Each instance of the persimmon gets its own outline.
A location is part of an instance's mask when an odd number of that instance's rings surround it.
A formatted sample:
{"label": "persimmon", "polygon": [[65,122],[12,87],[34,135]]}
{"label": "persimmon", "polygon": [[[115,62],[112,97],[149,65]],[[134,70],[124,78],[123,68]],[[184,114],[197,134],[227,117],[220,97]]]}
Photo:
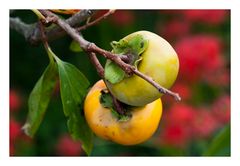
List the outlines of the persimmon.
{"label": "persimmon", "polygon": [[100,80],[93,86],[86,97],[84,104],[84,112],[86,120],[88,124],[94,133],[98,136],[104,139],[113,141],[113,142],[124,145],[133,145],[141,143],[149,139],[155,132],[158,127],[161,118],[162,112],[162,103],[160,98],[144,106],[140,107],[134,107],[128,108],[127,113],[130,115],[128,119],[122,121],[116,117],[113,113],[111,109],[106,108],[102,105],[100,100],[101,98],[101,91],[107,88],[103,80]]}
{"label": "persimmon", "polygon": [[[170,89],[177,77],[179,69],[179,60],[177,54],[173,48],[166,40],[154,33],[146,31],[138,31],[127,36],[120,40],[118,44],[124,43],[124,46],[122,45],[119,46],[118,50],[127,45],[139,36],[146,41],[145,48],[139,56],[138,62],[136,66],[139,71],[144,74],[152,78],[156,82],[165,88]],[[129,77],[125,76],[122,80],[116,83],[112,83],[106,79],[106,84],[108,88],[115,97],[122,102],[134,106],[143,106],[147,104],[152,102],[162,96],[162,95],[158,90],[145,80],[135,75]],[[144,42],[136,42],[141,44],[139,46],[143,46]],[[135,45],[130,45],[134,48],[138,47]],[[129,48],[124,49],[128,51]],[[109,62],[105,63],[108,64]]]}

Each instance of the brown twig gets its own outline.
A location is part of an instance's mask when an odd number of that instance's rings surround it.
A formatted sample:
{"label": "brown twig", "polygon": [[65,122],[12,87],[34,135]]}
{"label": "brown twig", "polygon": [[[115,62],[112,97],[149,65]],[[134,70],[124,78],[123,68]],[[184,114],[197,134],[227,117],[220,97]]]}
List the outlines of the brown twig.
{"label": "brown twig", "polygon": [[87,23],[84,25],[75,29],[78,31],[81,31],[87,29],[89,27],[94,25],[98,23],[102,20],[107,18],[107,17],[115,12],[115,10],[109,10],[108,12],[98,18],[91,22]]}
{"label": "brown twig", "polygon": [[43,26],[43,24],[40,20],[38,23],[38,24],[42,38],[42,41],[45,48],[47,50],[49,47],[47,40],[46,33],[45,35],[45,30]]}
{"label": "brown twig", "polygon": [[19,33],[23,35],[26,40],[28,40],[30,36],[31,36],[33,31],[36,27],[36,24],[27,24],[24,22],[19,18],[12,18],[11,16],[10,21],[10,28],[15,30]]}
{"label": "brown twig", "polygon": [[148,82],[152,85],[161,93],[170,95],[174,97],[176,99],[174,100],[180,101],[181,99],[181,98],[178,93],[175,93],[163,87],[157,83],[150,77],[142,73],[138,70],[135,68],[133,71],[134,73],[140,77]]}
{"label": "brown twig", "polygon": [[111,52],[105,50],[98,47],[93,43],[89,43],[89,44],[86,50],[88,52],[95,52],[103,56],[108,59],[109,59],[119,65],[119,67],[120,67],[127,73],[125,74],[131,75],[133,74],[132,69],[133,71],[133,66],[130,65],[124,62],[122,59],[125,59],[126,62],[128,58],[126,55],[121,55],[115,54]]}
{"label": "brown twig", "polygon": [[117,97],[113,97],[115,96],[109,91],[109,93],[110,93],[113,100],[113,104],[116,110],[120,115],[124,115],[126,113],[123,107],[121,102],[120,101],[115,98]]}
{"label": "brown twig", "polygon": [[89,53],[88,53],[90,60],[95,67],[97,71],[99,76],[102,78],[104,78],[104,69],[100,63],[95,53],[91,52]]}
{"label": "brown twig", "polygon": [[129,75],[135,74],[142,78],[148,82],[156,88],[161,93],[168,94],[174,97],[177,101],[181,100],[180,96],[176,93],[170,91],[161,86],[148,76],[142,73],[135,69],[135,67],[128,64],[123,61],[122,60],[119,55],[113,54],[113,53],[102,49],[98,47],[93,43],[90,42],[86,40],[80,35],[79,35],[77,31],[69,25],[63,20],[61,19],[56,15],[49,11],[45,10],[39,10],[46,18],[47,19],[54,20],[54,23],[55,23],[59,26],[66,31],[66,33],[70,35],[73,39],[77,41],[83,49],[87,52],[93,52],[98,53],[106,58],[111,60],[117,64],[120,67]]}

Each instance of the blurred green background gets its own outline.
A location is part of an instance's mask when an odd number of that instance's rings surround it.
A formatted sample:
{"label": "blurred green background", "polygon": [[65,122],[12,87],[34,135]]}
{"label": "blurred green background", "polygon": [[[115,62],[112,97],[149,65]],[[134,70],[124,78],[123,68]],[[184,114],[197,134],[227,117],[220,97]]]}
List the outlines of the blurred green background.
{"label": "blurred green background", "polygon": [[[88,40],[95,43],[100,47],[107,50],[111,50],[110,42],[114,40],[118,40],[131,33],[140,30],[147,30],[156,33],[166,39],[175,48],[180,60],[180,71],[179,76],[172,90],[178,92],[182,98],[181,102],[174,101],[171,97],[167,96],[162,97],[163,105],[163,116],[158,129],[154,136],[149,140],[142,144],[134,146],[122,146],[95,137],[94,140],[93,156],[199,156],[203,155],[212,156],[230,156],[230,10],[118,10],[106,19],[82,32],[83,36]],[[34,139],[29,138],[22,133],[21,128],[25,121],[28,109],[27,104],[28,96],[36,82],[43,72],[48,63],[48,58],[42,44],[36,46],[32,46],[26,41],[22,35],[13,30],[10,30],[10,156],[84,156],[86,155],[81,148],[81,144],[72,140],[69,135],[67,129],[66,120],[62,110],[62,106],[58,88],[56,88],[44,119]],[[69,47],[72,42],[70,37],[66,36],[49,43],[53,51],[62,59],[73,64],[83,72],[92,85],[100,79],[85,53],[72,51]],[[29,10],[16,10],[10,14],[10,17],[20,17],[25,23],[33,23],[37,21],[37,17]],[[95,13],[96,17],[100,16],[108,11],[103,10]],[[99,56],[100,62],[104,65],[105,59]],[[69,17],[64,14],[63,17]]]}

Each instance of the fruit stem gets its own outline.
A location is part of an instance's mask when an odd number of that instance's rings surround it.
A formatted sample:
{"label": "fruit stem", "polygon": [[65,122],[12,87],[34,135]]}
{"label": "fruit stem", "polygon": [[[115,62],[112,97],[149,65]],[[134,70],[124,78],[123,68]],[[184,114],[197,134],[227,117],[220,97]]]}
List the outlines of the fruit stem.
{"label": "fruit stem", "polygon": [[38,23],[41,32],[43,44],[45,48],[45,49],[47,52],[50,62],[53,63],[54,61],[54,57],[56,56],[52,51],[48,44],[45,33],[44,29],[43,24],[40,20],[39,23],[39,25]]}
{"label": "fruit stem", "polygon": [[113,104],[115,109],[118,113],[118,114],[123,115],[125,115],[125,112],[122,105],[120,101],[119,101],[114,97],[110,91],[109,92],[111,95],[113,100]]}
{"label": "fruit stem", "polygon": [[45,19],[45,15],[44,17],[37,9],[32,9],[32,10],[37,16],[40,20],[43,19]]}
{"label": "fruit stem", "polygon": [[99,76],[102,78],[104,78],[104,69],[98,59],[95,53],[91,52],[88,53],[90,60],[95,67],[97,71]]}

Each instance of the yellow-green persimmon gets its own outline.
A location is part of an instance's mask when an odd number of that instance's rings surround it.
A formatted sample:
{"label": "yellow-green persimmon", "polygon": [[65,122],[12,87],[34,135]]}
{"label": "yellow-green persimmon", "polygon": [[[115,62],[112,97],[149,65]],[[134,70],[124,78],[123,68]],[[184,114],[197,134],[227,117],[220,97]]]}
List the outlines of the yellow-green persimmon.
{"label": "yellow-green persimmon", "polygon": [[[176,79],[178,74],[179,68],[179,60],[177,54],[173,48],[166,40],[154,33],[147,31],[138,31],[127,36],[123,38],[126,42],[130,40],[138,35],[140,35],[149,42],[144,51],[140,55],[141,61],[139,61],[137,67],[139,71],[146,75],[151,77],[155,82],[168,89],[172,86]],[[124,77],[120,82],[113,84],[106,80],[106,84],[111,93],[120,101],[129,105],[136,106],[142,106],[152,102],[158,98],[162,95],[158,90],[146,81],[136,75],[129,77]]]}

